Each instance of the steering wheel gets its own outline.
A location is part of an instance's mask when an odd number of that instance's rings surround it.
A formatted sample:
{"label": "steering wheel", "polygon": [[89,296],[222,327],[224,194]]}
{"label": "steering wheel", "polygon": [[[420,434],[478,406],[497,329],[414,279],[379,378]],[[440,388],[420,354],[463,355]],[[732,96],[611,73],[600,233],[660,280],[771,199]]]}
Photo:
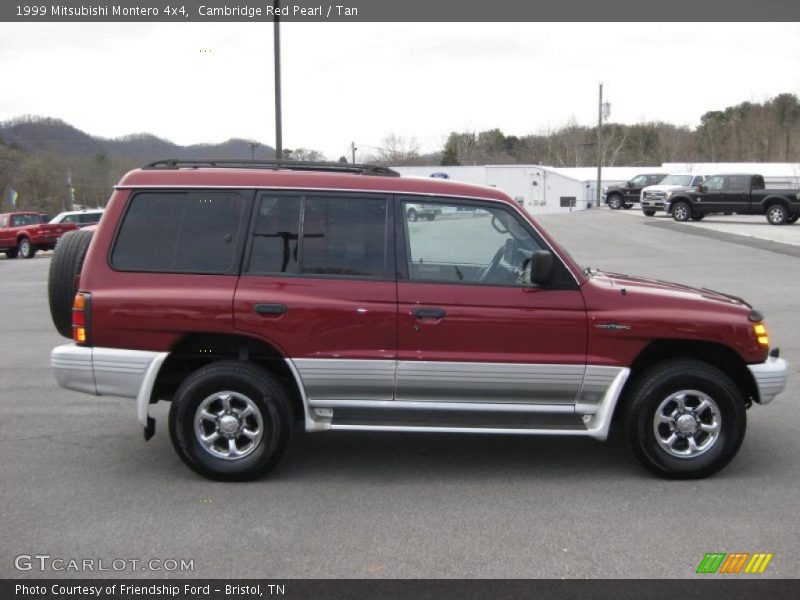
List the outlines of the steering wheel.
{"label": "steering wheel", "polygon": [[478,275],[477,282],[485,282],[495,269],[499,266],[504,254],[505,250],[505,244],[498,249],[488,265],[481,270]]}

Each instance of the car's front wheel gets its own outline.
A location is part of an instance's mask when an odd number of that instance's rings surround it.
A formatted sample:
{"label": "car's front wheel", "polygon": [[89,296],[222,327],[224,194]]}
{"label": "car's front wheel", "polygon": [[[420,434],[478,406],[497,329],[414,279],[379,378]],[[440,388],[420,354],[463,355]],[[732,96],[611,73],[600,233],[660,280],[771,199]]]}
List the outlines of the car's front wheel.
{"label": "car's front wheel", "polygon": [[652,217],[655,215],[656,211],[654,210],[643,210],[643,214],[647,217]]}
{"label": "car's front wheel", "polygon": [[691,218],[692,214],[691,208],[688,203],[684,202],[677,202],[672,209],[672,216],[675,221],[683,222],[687,221]]}
{"label": "car's front wheel", "polygon": [[181,459],[191,468],[200,474],[211,479],[229,481],[240,481],[258,478],[271,469],[283,455],[291,434],[292,425],[289,399],[284,389],[271,373],[256,365],[242,361],[230,360],[210,364],[197,370],[182,383],[175,394],[169,414],[169,427],[171,440]]}
{"label": "car's front wheel", "polygon": [[725,467],[733,458],[741,445],[746,429],[746,415],[745,402],[739,389],[727,375],[715,367],[701,361],[688,359],[675,359],[658,363],[644,372],[635,380],[626,395],[625,430],[628,442],[639,460],[647,469],[664,478],[685,479],[706,477]]}
{"label": "car's front wheel", "polygon": [[623,201],[621,196],[614,194],[609,197],[607,203],[610,208],[614,210],[620,210],[623,206]]}

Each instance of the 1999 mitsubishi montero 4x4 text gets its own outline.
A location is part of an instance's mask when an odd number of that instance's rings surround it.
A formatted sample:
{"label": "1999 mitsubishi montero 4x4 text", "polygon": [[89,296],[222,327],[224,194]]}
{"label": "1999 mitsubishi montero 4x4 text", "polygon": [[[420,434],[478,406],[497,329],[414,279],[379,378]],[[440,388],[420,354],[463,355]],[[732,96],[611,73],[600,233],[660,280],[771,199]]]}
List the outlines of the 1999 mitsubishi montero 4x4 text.
{"label": "1999 mitsubishi montero 4x4 text", "polygon": [[[51,264],[49,292],[52,316],[59,332],[75,341],[51,351],[57,383],[70,390],[135,399],[138,417],[148,439],[156,428],[148,406],[160,400],[170,401],[169,432],[175,448],[186,465],[211,479],[236,480],[256,478],[277,464],[297,423],[309,431],[338,430],[573,435],[605,440],[615,416],[638,459],[655,474],[676,478],[704,477],[724,467],[738,451],[745,433],[746,411],[753,403],[767,404],[785,388],[787,364],[770,345],[762,315],[741,299],[709,290],[581,268],[513,199],[500,190],[444,180],[403,178],[386,168],[343,164],[172,160],[153,163],[126,175],[115,189],[100,225],[64,235]],[[436,220],[408,220],[408,206],[435,207]]]}

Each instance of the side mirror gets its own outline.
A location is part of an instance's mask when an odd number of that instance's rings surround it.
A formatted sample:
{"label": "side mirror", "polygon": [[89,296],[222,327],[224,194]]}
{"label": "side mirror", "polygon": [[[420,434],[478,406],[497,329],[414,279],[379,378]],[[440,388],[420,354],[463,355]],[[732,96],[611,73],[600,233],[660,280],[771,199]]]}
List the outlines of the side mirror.
{"label": "side mirror", "polygon": [[549,251],[543,250],[536,250],[531,257],[531,273],[530,275],[532,283],[541,286],[547,286],[553,279],[555,265],[553,256]]}

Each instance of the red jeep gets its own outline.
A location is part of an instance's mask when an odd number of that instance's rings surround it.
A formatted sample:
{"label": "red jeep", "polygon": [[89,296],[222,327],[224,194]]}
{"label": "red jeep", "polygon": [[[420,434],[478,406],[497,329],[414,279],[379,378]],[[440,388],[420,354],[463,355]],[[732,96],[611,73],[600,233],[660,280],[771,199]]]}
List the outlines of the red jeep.
{"label": "red jeep", "polygon": [[0,214],[0,251],[4,252],[7,258],[15,258],[19,256],[23,258],[33,258],[37,251],[54,249],[59,238],[65,233],[77,229],[76,225],[67,223],[55,225],[46,224],[41,214],[33,212],[17,212],[13,213]]}
{"label": "red jeep", "polygon": [[[214,479],[250,479],[265,473],[281,458],[295,422],[309,431],[337,430],[575,435],[605,440],[615,415],[640,462],[658,475],[676,478],[703,477],[723,468],[735,455],[745,435],[746,409],[754,403],[766,404],[785,388],[787,364],[770,345],[762,315],[741,299],[705,289],[583,269],[508,195],[497,189],[442,180],[402,178],[385,168],[355,165],[244,161],[161,161],[128,173],[115,189],[100,225],[65,236],[55,253],[50,274],[51,309],[58,330],[75,341],[52,350],[52,364],[61,387],[93,394],[134,398],[146,439],[155,433],[149,405],[160,400],[171,401],[169,432],[175,448],[189,468]],[[408,206],[436,206],[434,222],[408,221]]]}

